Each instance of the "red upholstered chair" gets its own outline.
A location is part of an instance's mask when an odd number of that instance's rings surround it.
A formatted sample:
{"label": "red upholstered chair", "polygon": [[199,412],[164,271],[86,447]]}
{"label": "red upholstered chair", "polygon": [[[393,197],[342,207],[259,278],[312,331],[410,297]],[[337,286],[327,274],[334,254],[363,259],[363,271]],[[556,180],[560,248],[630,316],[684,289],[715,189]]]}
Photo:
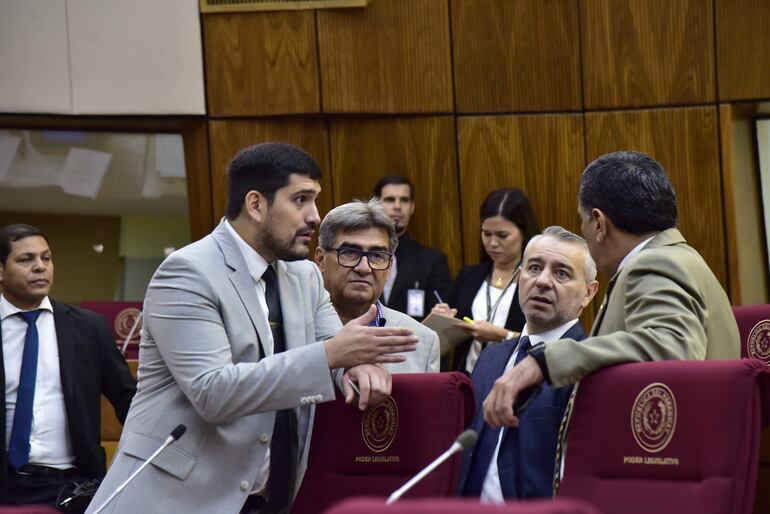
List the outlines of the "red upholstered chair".
{"label": "red upholstered chair", "polygon": [[[469,379],[461,373],[424,373],[393,375],[392,396],[388,401],[363,413],[354,406],[345,404],[341,393],[336,401],[320,404],[316,408],[306,473],[292,511],[297,514],[319,513],[335,502],[354,496],[387,496],[451,446],[454,440],[472,420],[474,405],[472,386]],[[453,495],[459,475],[460,458],[458,454],[440,466],[407,493],[408,497]]]}
{"label": "red upholstered chair", "polygon": [[142,310],[143,305],[142,302],[129,301],[85,301],[80,304],[81,308],[87,309],[98,313],[105,317],[115,336],[116,344],[121,348],[136,322],[136,327],[128,344],[125,355],[127,359],[138,359],[138,348],[142,323],[140,318],[137,324],[137,319]]}
{"label": "red upholstered chair", "polygon": [[761,305],[741,306],[735,306],[732,308],[739,328],[741,340],[741,356],[744,358],[755,358],[763,361],[766,365],[770,366],[770,305],[760,304]]}
{"label": "red upholstered chair", "polygon": [[616,366],[597,372],[582,381],[578,390],[567,443],[564,476],[558,494],[558,498],[576,498],[588,501],[606,513],[643,514],[653,513],[747,514],[752,511],[755,491],[761,427],[770,423],[770,369],[755,360],[744,359],[727,361],[666,361]]}
{"label": "red upholstered chair", "polygon": [[407,500],[401,500],[387,507],[382,499],[360,498],[354,498],[342,502],[331,507],[324,514],[475,514],[600,514],[598,510],[580,500],[566,499],[512,502],[503,505],[481,504],[478,500],[464,499],[426,498]]}
{"label": "red upholstered chair", "polygon": [[58,514],[60,511],[54,508],[40,505],[26,505],[24,506],[0,506],[0,514]]}

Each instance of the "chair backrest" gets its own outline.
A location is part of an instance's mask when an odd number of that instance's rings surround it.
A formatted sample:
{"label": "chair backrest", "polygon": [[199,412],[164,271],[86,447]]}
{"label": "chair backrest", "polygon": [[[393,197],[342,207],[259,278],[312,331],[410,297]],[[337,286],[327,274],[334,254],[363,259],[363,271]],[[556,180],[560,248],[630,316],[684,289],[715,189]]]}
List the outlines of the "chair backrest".
{"label": "chair backrest", "polygon": [[35,505],[13,506],[0,506],[0,514],[58,514],[60,511],[54,508],[43,505]]}
{"label": "chair backrest", "polygon": [[[333,401],[316,406],[306,474],[294,503],[293,512],[300,514],[320,513],[333,503],[352,496],[387,496],[451,446],[454,440],[472,420],[475,408],[471,381],[462,373],[425,373],[421,374],[398,374],[392,376],[392,395],[385,403],[361,413],[356,406],[345,404],[341,394]],[[458,455],[440,466],[407,493],[408,497],[453,495],[458,477],[460,461]]]}
{"label": "chair backrest", "polygon": [[[138,348],[142,323],[140,316],[143,306],[142,302],[130,301],[85,301],[80,304],[81,308],[88,309],[104,316],[108,324],[112,330],[119,348],[122,348],[125,341],[129,334],[131,334],[131,338],[127,347],[125,355],[127,359],[138,359]],[[132,328],[135,326],[132,334]]]}
{"label": "chair backrest", "polygon": [[582,381],[579,386],[567,440],[564,476],[558,494],[559,498],[576,498],[588,501],[605,512],[631,514],[697,512],[703,514],[750,514],[754,500],[761,428],[770,422],[770,369],[755,360],[744,359],[727,361],[670,361],[620,365],[597,372]]}
{"label": "chair backrest", "polygon": [[770,305],[760,304],[761,305],[741,306],[733,306],[732,309],[739,328],[741,340],[741,357],[746,358],[754,358],[760,360],[770,367]]}
{"label": "chair backrest", "polygon": [[423,498],[408,500],[401,500],[387,507],[382,499],[362,498],[354,498],[339,503],[327,510],[324,514],[485,514],[599,514],[598,510],[580,500],[566,499],[527,501],[512,502],[500,505],[494,504],[482,504],[476,499]]}

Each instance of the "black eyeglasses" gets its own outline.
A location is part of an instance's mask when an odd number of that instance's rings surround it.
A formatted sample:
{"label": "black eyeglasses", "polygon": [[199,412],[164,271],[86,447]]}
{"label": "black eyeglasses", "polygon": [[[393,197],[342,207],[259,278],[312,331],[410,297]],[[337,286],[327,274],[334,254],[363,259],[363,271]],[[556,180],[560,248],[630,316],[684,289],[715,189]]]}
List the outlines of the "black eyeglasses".
{"label": "black eyeglasses", "polygon": [[389,268],[392,258],[392,254],[388,252],[379,250],[366,251],[349,247],[330,248],[329,251],[336,251],[338,263],[342,266],[352,268],[357,266],[365,255],[370,268],[374,270],[384,270]]}

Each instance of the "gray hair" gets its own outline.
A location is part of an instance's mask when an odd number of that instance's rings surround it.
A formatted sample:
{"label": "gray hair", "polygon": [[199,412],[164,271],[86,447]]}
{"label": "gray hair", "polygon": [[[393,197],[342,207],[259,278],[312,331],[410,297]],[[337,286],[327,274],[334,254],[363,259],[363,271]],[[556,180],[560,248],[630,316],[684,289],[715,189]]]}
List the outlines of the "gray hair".
{"label": "gray hair", "polygon": [[396,233],[395,225],[384,209],[379,199],[373,198],[366,202],[357,199],[353,201],[336,207],[327,213],[320,225],[319,232],[319,246],[326,251],[332,249],[338,234],[353,231],[377,228],[385,230],[389,238],[388,251],[394,253],[398,244],[398,237]]}
{"label": "gray hair", "polygon": [[560,241],[579,245],[584,250],[585,256],[584,270],[587,283],[595,280],[597,273],[597,268],[595,262],[590,253],[586,240],[582,237],[558,225],[548,226],[542,233],[535,236],[528,243],[524,253],[525,254],[532,244],[542,237],[549,236],[554,238]]}

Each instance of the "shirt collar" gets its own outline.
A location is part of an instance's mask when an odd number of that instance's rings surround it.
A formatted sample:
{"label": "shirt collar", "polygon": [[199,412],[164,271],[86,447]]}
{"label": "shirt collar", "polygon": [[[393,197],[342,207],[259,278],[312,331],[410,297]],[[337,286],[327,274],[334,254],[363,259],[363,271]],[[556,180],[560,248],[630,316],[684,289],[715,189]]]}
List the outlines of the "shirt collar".
{"label": "shirt collar", "polygon": [[242,238],[229,223],[229,221],[225,218],[225,226],[233,238],[245,261],[249,272],[255,282],[259,282],[267,268],[268,262],[253,248],[245,242]]}
{"label": "shirt collar", "polygon": [[[4,320],[8,317],[24,311],[13,305],[0,293],[0,319]],[[46,310],[53,313],[52,305],[48,296],[45,296],[37,308],[32,310]]]}
{"label": "shirt collar", "polygon": [[528,336],[532,346],[533,346],[542,342],[546,343],[560,339],[570,328],[578,322],[578,319],[574,319],[565,323],[560,326],[550,330],[536,334],[529,334],[527,324],[524,325],[521,333],[521,337]]}
{"label": "shirt collar", "polygon": [[375,317],[369,325],[371,327],[381,327],[385,325],[386,321],[385,317],[383,312],[381,303],[378,301],[375,303],[377,311]]}
{"label": "shirt collar", "polygon": [[624,266],[626,264],[637,254],[641,251],[654,236],[651,236],[641,242],[632,249],[621,261],[616,272],[616,273],[620,271]]}

